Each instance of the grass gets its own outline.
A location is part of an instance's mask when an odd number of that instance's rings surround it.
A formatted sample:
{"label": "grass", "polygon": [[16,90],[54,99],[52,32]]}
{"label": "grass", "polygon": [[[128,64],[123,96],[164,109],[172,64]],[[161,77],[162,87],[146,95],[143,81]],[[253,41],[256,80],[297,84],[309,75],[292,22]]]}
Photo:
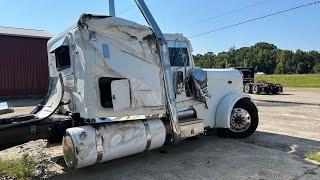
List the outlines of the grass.
{"label": "grass", "polygon": [[319,162],[320,162],[320,152],[316,152],[312,151],[314,152],[309,152],[304,155],[309,159]]}
{"label": "grass", "polygon": [[34,169],[37,163],[36,162],[34,159],[27,155],[23,155],[21,158],[10,160],[4,160],[0,159],[0,178],[4,178],[23,179],[28,179],[34,177]]}
{"label": "grass", "polygon": [[320,88],[320,74],[289,74],[281,75],[276,74],[272,75],[255,75],[255,80],[258,81],[264,80],[265,81],[273,83],[279,83],[283,85],[285,87],[294,87],[313,88]]}

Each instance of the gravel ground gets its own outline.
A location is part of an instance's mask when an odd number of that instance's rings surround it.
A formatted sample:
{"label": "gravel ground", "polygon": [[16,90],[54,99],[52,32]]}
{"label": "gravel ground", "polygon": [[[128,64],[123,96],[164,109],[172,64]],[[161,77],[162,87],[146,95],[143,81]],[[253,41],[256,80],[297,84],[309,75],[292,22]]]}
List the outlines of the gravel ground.
{"label": "gravel ground", "polygon": [[[126,157],[90,167],[77,170],[66,169],[62,156],[60,145],[44,148],[45,153],[55,162],[55,169],[59,175],[53,179],[158,179],[320,179],[320,166],[309,162],[304,159],[304,153],[313,150],[320,151],[320,106],[316,105],[307,105],[311,100],[320,95],[320,89],[287,89],[286,91],[289,95],[253,96],[259,109],[260,117],[260,123],[257,132],[249,138],[240,140],[234,139],[219,139],[214,133],[207,136],[202,136],[184,141],[177,145],[169,145],[157,150],[146,152],[132,156]],[[38,152],[34,149],[45,147],[46,143],[43,139],[5,150],[0,152],[0,157],[15,157],[19,156],[25,152],[31,153]],[[286,102],[290,100],[295,103],[285,103],[267,102],[268,97],[273,101]],[[26,109],[32,109],[32,102]]]}
{"label": "gravel ground", "polygon": [[301,104],[309,104],[316,105],[320,106],[320,88],[286,88],[285,86],[283,94],[277,95],[257,95],[251,94],[251,97],[256,100],[263,101],[270,101],[287,102],[291,102]]}
{"label": "gravel ground", "polygon": [[[14,112],[9,114],[0,115],[0,118],[5,118],[19,115],[26,114],[30,113],[36,105],[41,103],[42,99],[40,98],[35,98],[31,99],[30,98],[26,99],[13,99],[7,100],[7,101],[9,108],[14,109]],[[1,103],[3,101],[1,100],[0,100]]]}

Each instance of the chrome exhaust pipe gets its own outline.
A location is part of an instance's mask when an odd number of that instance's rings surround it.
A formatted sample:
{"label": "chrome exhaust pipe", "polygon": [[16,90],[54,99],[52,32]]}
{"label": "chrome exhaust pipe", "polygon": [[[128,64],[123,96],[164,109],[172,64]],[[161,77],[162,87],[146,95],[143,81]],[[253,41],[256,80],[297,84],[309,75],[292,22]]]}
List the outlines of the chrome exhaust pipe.
{"label": "chrome exhaust pipe", "polygon": [[135,1],[141,12],[150,26],[156,38],[158,47],[160,48],[159,56],[161,60],[161,66],[163,73],[164,83],[164,87],[166,98],[166,106],[169,116],[170,123],[172,130],[173,136],[172,141],[175,143],[181,141],[181,137],[180,126],[179,124],[177,110],[175,98],[175,92],[173,86],[173,81],[169,56],[168,48],[167,43],[162,32],[153,17],[145,3],[144,0],[135,0]]}

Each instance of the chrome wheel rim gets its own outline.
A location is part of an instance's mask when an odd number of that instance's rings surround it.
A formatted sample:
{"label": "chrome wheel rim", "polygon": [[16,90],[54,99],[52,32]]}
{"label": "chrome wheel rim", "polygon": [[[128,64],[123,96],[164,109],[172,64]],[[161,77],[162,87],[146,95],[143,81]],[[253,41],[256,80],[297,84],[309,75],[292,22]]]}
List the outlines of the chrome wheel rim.
{"label": "chrome wheel rim", "polygon": [[239,108],[234,108],[232,111],[230,121],[230,130],[236,132],[243,132],[247,130],[250,127],[251,123],[251,117],[249,113],[245,109]]}

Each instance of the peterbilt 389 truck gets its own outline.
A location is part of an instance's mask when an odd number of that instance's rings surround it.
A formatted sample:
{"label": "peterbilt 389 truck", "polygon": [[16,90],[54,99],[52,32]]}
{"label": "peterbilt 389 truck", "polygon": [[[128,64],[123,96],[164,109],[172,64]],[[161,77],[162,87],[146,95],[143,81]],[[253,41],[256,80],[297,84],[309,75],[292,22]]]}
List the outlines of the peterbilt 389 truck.
{"label": "peterbilt 389 truck", "polygon": [[[248,95],[243,93],[242,75],[238,70],[202,69],[195,67],[192,55],[192,46],[187,38],[178,34],[163,34],[143,0],[134,0],[145,18],[149,26],[140,25],[134,22],[117,17],[100,15],[82,14],[76,24],[48,42],[48,56],[50,79],[50,88],[42,104],[38,106],[28,115],[9,118],[4,123],[0,124],[0,129],[4,131],[8,128],[19,129],[25,134],[34,132],[33,138],[46,138],[50,139],[63,136],[62,140],[64,157],[67,165],[73,168],[80,168],[145,151],[158,148],[167,143],[176,143],[187,138],[203,134],[210,129],[217,129],[218,135],[224,137],[244,138],[250,136],[256,129],[258,125],[258,110]],[[56,113],[62,114],[65,120],[58,120],[54,118]]]}

